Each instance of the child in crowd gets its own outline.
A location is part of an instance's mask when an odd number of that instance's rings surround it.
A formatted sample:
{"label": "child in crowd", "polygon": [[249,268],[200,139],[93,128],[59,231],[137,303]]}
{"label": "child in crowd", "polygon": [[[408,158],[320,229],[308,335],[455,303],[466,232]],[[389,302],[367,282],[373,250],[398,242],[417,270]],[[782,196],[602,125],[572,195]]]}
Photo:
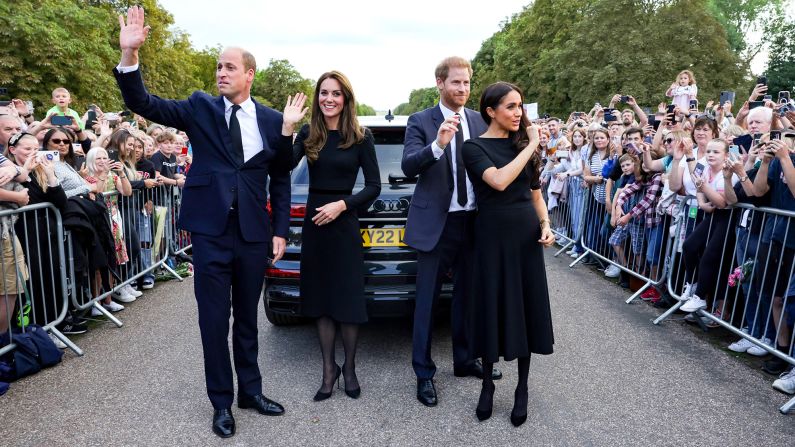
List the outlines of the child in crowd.
{"label": "child in crowd", "polygon": [[52,101],[54,105],[52,108],[47,111],[46,115],[66,116],[74,118],[74,122],[79,126],[81,130],[84,129],[84,124],[78,112],[70,108],[71,100],[70,92],[66,88],[58,87],[52,91]]}
{"label": "child in crowd", "polygon": [[[635,182],[641,175],[640,164],[636,156],[626,153],[619,158],[622,175],[616,184],[617,188],[614,196],[613,205],[611,212],[611,224],[615,229],[609,239],[609,242],[620,264],[626,266],[627,264],[624,251],[624,244],[627,237],[630,232],[630,228],[626,225],[620,226],[616,226],[617,220],[620,217],[634,205],[634,203],[626,203],[627,210],[619,209],[617,202],[618,197],[624,187]],[[611,265],[605,271],[605,276],[614,278],[619,276],[621,271],[618,267]],[[642,232],[639,236],[637,229],[633,228],[632,240],[640,239],[640,244],[642,244]]]}
{"label": "child in crowd", "polygon": [[690,100],[697,100],[697,93],[698,91],[695,78],[693,74],[690,70],[683,70],[678,74],[676,82],[673,83],[666,92],[666,96],[673,98],[672,103],[680,108],[680,110],[685,111],[690,110]]}
{"label": "child in crowd", "polygon": [[162,178],[163,185],[176,185],[180,187],[184,184],[184,175],[177,173],[178,160],[175,153],[178,141],[177,137],[174,133],[166,131],[161,133],[156,139],[157,152],[152,155],[151,160],[158,178]]}

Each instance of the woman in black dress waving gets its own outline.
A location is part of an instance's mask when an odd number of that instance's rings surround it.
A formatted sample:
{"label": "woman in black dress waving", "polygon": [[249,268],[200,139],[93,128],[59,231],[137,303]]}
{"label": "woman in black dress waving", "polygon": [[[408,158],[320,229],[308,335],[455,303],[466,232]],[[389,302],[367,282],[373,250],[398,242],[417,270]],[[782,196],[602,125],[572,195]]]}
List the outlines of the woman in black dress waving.
{"label": "woman in black dress waving", "polygon": [[476,414],[481,421],[491,417],[494,389],[491,372],[494,364],[501,356],[507,361],[518,359],[519,378],[510,422],[517,426],[523,424],[527,417],[528,390],[527,385],[531,353],[551,354],[553,350],[553,333],[543,253],[543,247],[552,245],[555,240],[540,189],[539,128],[529,124],[523,112],[521,91],[510,83],[498,82],[486,88],[480,99],[480,113],[489,127],[486,133],[464,143],[462,152],[467,171],[474,187],[478,210],[475,225],[475,257],[474,300],[471,312],[471,340],[473,357],[482,359],[484,377]]}
{"label": "woman in black dress waving", "polygon": [[[355,372],[355,356],[359,324],[368,321],[364,296],[364,272],[362,244],[357,209],[369,205],[380,193],[381,183],[372,134],[358,124],[354,95],[348,79],[341,73],[333,71],[322,75],[316,85],[310,123],[302,128],[296,138],[293,149],[295,166],[305,155],[308,162],[309,192],[302,234],[301,277],[300,289],[303,315],[317,319],[317,326],[323,360],[323,381],[313,400],[321,401],[331,396],[334,382],[344,373],[346,395],[359,398],[360,388]],[[339,323],[346,359],[341,369],[335,362],[336,323]],[[360,167],[364,175],[365,187],[355,194],[352,193]]]}

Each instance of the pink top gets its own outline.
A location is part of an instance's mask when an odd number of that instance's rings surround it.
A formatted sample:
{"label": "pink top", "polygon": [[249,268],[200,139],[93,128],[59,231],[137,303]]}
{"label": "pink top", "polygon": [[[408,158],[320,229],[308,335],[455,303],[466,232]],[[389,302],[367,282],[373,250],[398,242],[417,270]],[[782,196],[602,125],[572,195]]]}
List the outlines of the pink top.
{"label": "pink top", "polygon": [[684,111],[690,110],[689,100],[697,99],[697,92],[698,90],[696,85],[688,85],[686,86],[678,86],[674,89],[670,89],[666,92],[666,96],[673,97],[672,104],[674,104]]}

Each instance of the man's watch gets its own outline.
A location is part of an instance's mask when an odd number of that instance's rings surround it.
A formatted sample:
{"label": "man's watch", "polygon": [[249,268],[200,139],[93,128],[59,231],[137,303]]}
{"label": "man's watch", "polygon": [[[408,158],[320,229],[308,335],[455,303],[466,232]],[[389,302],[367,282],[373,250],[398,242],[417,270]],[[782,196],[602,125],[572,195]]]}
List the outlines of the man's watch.
{"label": "man's watch", "polygon": [[447,146],[443,146],[439,143],[438,139],[433,141],[435,142],[435,143],[440,149],[445,150]]}
{"label": "man's watch", "polygon": [[685,159],[687,163],[695,161],[695,158],[693,157],[688,157]]}

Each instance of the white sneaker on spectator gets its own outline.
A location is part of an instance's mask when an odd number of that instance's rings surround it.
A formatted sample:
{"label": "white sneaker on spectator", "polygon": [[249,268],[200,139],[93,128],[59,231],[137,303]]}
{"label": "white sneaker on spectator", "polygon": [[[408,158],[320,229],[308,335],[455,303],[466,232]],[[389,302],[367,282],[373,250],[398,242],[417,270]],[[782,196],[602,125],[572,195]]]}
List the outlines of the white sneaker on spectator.
{"label": "white sneaker on spectator", "polygon": [[795,366],[787,372],[781,374],[779,379],[775,380],[772,385],[773,388],[777,390],[790,395],[795,394]]}
{"label": "white sneaker on spectator", "polygon": [[105,309],[113,313],[118,312],[126,308],[124,306],[113,301],[109,301],[111,302],[108,304],[102,304]]}
{"label": "white sneaker on spectator", "polygon": [[[755,344],[747,350],[746,353],[759,357],[766,356],[769,352]],[[771,346],[773,341],[766,337],[759,339],[764,345]]]}
{"label": "white sneaker on spectator", "polygon": [[742,337],[741,339],[729,345],[728,348],[731,351],[739,353],[743,353],[747,352],[751,348],[756,346],[750,341]]}
{"label": "white sneaker on spectator", "polygon": [[104,315],[99,309],[94,306],[91,310],[91,316],[94,317],[99,317]]}
{"label": "white sneaker on spectator", "polygon": [[144,279],[142,286],[142,289],[149,290],[147,289],[152,289],[154,286],[154,281],[150,279]]}
{"label": "white sneaker on spectator", "polygon": [[123,287],[118,290],[112,294],[113,298],[114,299],[122,303],[130,303],[135,301],[136,297],[127,293],[125,287]]}
{"label": "white sneaker on spectator", "polygon": [[577,252],[572,252],[570,255],[571,258],[575,258],[575,259],[579,257],[581,254]]}
{"label": "white sneaker on spectator", "polygon": [[684,312],[694,312],[701,309],[705,309],[707,305],[706,301],[702,299],[696,295],[692,295],[681,307],[680,310]]}
{"label": "white sneaker on spectator", "polygon": [[143,292],[139,291],[135,289],[129,284],[128,284],[122,289],[126,290],[127,294],[137,298],[143,295]]}
{"label": "white sneaker on spectator", "polygon": [[692,297],[695,293],[696,289],[696,285],[694,282],[693,284],[689,283],[685,283],[685,284],[680,300],[685,301]]}
{"label": "white sneaker on spectator", "polygon": [[616,266],[611,264],[605,271],[604,273],[606,277],[612,278],[616,278],[620,276],[621,270],[621,269]]}
{"label": "white sneaker on spectator", "polygon": [[52,341],[58,349],[66,349],[67,345],[62,342],[59,338],[50,333],[49,336]]}

